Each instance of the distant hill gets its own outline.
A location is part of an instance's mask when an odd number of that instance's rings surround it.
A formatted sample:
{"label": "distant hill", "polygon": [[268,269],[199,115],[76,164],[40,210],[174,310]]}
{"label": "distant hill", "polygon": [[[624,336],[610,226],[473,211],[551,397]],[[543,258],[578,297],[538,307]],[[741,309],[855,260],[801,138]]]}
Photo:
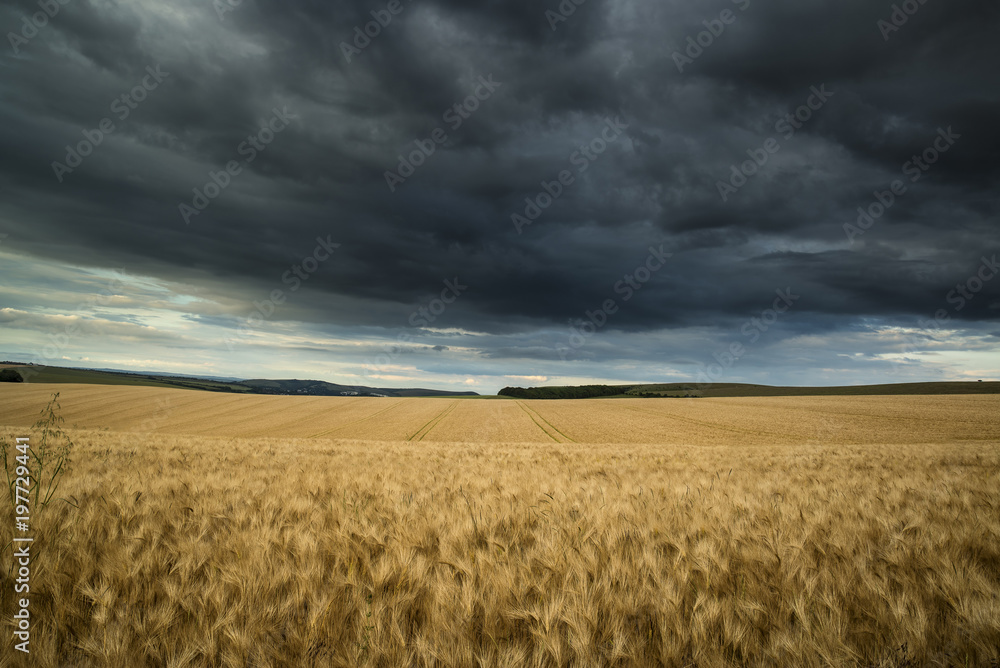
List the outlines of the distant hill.
{"label": "distant hill", "polygon": [[275,380],[256,379],[242,381],[238,384],[251,388],[257,394],[298,394],[318,396],[376,396],[399,397],[466,396],[479,396],[474,392],[452,392],[440,390],[417,388],[396,389],[361,386],[335,384],[323,381],[305,380]]}
{"label": "distant hill", "polygon": [[932,395],[955,394],[1000,394],[1000,382],[935,382],[823,387],[799,387],[733,383],[713,383],[709,384],[689,383],[620,385],[561,386],[528,388],[506,387],[499,392],[500,396],[524,399],[577,399],[603,397],[623,398],[627,397],[672,398],[789,396],[847,396],[870,395]]}
{"label": "distant hill", "polygon": [[160,387],[169,387],[231,393],[312,396],[363,396],[402,397],[466,396],[480,396],[474,392],[456,392],[419,388],[382,388],[341,385],[316,380],[269,380],[265,379],[225,381],[189,376],[177,376],[19,364],[15,362],[0,363],[0,369],[10,369],[20,374],[26,382],[41,383],[72,383],[114,385],[130,385]]}

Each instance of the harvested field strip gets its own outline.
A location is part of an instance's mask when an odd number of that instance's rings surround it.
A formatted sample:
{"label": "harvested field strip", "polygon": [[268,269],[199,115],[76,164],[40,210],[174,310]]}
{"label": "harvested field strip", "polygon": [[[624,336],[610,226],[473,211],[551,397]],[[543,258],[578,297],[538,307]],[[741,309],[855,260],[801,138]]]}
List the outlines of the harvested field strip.
{"label": "harvested field strip", "polygon": [[434,418],[427,423],[411,436],[405,440],[413,441],[415,437],[417,441],[421,441],[436,425],[455,409],[458,404],[458,401],[454,401]]}

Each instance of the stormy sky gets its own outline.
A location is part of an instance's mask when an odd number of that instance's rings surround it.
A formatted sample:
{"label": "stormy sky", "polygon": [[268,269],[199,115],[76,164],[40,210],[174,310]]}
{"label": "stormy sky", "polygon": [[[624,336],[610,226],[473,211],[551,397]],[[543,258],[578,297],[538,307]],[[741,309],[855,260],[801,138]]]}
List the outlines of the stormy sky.
{"label": "stormy sky", "polygon": [[236,377],[307,378],[386,387],[432,387],[493,393],[505,385],[701,381],[814,385],[1000,378],[1000,198],[1000,5],[984,0],[838,0],[503,0],[240,0],[1,0],[0,13],[0,356],[21,361]]}

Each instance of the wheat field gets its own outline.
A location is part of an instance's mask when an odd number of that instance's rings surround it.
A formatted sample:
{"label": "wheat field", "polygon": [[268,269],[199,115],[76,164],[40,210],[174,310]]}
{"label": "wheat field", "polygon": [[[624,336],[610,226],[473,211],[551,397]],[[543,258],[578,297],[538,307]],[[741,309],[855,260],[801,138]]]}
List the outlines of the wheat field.
{"label": "wheat field", "polygon": [[58,384],[0,384],[0,425],[30,427],[54,391],[59,393],[66,427],[115,431],[240,438],[268,437],[403,442],[479,443],[539,443],[694,445],[912,444],[993,443],[1000,441],[1000,395],[782,397],[677,399],[501,400],[435,398],[308,397],[245,395],[144,387]]}
{"label": "wheat field", "polygon": [[[547,401],[232,396],[182,390],[34,384],[0,387],[0,435],[9,440],[33,433],[31,426],[53,392],[58,392],[73,460],[56,502],[35,513],[31,590],[32,652],[28,658],[12,650],[14,598],[9,545],[0,561],[4,640],[0,666],[80,667],[211,666],[997,666],[1000,656],[1000,400],[994,396],[922,397],[822,397]],[[14,514],[4,504],[0,542],[8,544]]]}

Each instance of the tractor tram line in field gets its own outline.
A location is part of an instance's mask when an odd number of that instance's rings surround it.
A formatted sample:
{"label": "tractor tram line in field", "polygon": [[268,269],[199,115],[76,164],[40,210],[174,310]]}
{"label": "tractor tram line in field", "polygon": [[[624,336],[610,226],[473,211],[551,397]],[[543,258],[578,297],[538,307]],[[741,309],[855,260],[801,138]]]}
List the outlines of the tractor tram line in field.
{"label": "tractor tram line in field", "polygon": [[[576,441],[558,429],[544,418],[538,412],[528,408],[523,401],[518,401],[517,403],[539,428],[554,441],[558,443],[567,442],[571,442],[576,443]],[[561,441],[550,433],[542,424],[543,423],[553,431],[561,436],[566,441]]]}
{"label": "tractor tram line in field", "polygon": [[408,442],[422,441],[430,432],[437,425],[446,417],[452,413],[458,405],[459,401],[457,399],[444,409],[437,415],[425,424],[416,432],[405,440]]}

